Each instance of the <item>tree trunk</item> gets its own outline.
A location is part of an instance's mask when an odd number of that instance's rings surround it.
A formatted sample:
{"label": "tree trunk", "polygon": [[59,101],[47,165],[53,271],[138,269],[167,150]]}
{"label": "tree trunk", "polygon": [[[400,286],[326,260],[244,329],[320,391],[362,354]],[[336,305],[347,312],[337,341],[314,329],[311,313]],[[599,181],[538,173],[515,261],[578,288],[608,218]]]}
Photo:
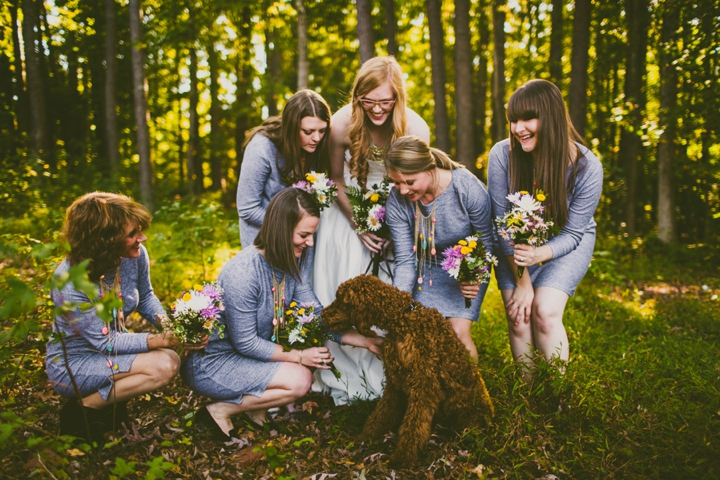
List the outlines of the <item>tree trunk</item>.
{"label": "tree trunk", "polygon": [[563,38],[563,11],[565,4],[565,0],[552,0],[551,29],[549,65],[550,75],[551,80],[562,90],[562,79],[563,81],[562,68]]}
{"label": "tree trunk", "polygon": [[266,13],[265,34],[265,46],[267,61],[267,66],[265,74],[266,82],[266,104],[269,116],[274,116],[279,114],[278,105],[278,93],[282,84],[281,71],[281,52],[280,45],[278,41],[278,34],[271,25],[271,21],[270,14],[267,13],[270,6],[269,0],[265,0],[264,9]]}
{"label": "tree trunk", "polygon": [[154,211],[154,201],[152,171],[152,164],[150,154],[149,121],[149,113],[147,103],[147,89],[144,60],[144,52],[138,47],[143,40],[142,25],[142,19],[143,15],[140,0],[129,0],[128,6],[130,18],[131,48],[132,56],[133,89],[134,109],[137,132],[137,145],[139,157],[139,186],[140,200],[150,211]]}
{"label": "tree trunk", "polygon": [[675,47],[679,13],[678,10],[681,6],[681,2],[673,0],[667,0],[664,5],[662,20],[659,62],[660,70],[660,106],[658,120],[658,125],[663,131],[659,140],[657,155],[658,165],[658,237],[665,244],[675,243],[677,239],[675,216],[675,197],[673,159],[675,155],[675,142],[677,118],[676,106],[677,100],[678,78],[676,69],[672,62],[677,58],[672,54]]}
{"label": "tree trunk", "polygon": [[505,113],[505,69],[504,65],[505,53],[505,37],[504,26],[506,14],[505,11],[505,0],[494,0],[493,5],[493,41],[494,45],[493,74],[493,82],[492,103],[493,107],[492,130],[492,136],[493,142],[500,141],[506,137],[506,125],[507,121]]}
{"label": "tree trunk", "polygon": [[361,64],[375,56],[374,47],[374,41],[372,21],[372,0],[356,0],[357,18],[357,33],[359,41],[359,46],[360,60]]}
{"label": "tree trunk", "polygon": [[251,40],[251,32],[252,12],[249,5],[245,5],[242,10],[241,17],[236,23],[236,29],[238,37],[236,63],[236,97],[234,109],[235,117],[235,149],[237,165],[235,178],[239,178],[240,170],[243,157],[243,145],[246,132],[250,127],[247,110],[250,100],[252,89],[251,59],[252,55]]}
{"label": "tree trunk", "polygon": [[625,172],[627,194],[626,203],[626,217],[627,233],[633,238],[637,229],[636,221],[638,178],[638,170],[644,156],[641,136],[642,132],[643,112],[645,104],[643,89],[643,81],[645,74],[645,61],[647,50],[647,36],[649,15],[648,8],[648,0],[626,0],[626,11],[628,38],[628,47],[626,60],[624,97],[625,105],[628,110],[627,125],[621,132],[619,155],[619,164]]}
{"label": "tree trunk", "polygon": [[489,29],[488,18],[485,0],[479,0],[476,15],[478,19],[478,49],[479,60],[476,87],[475,104],[474,109],[476,118],[475,123],[475,149],[480,155],[486,151],[486,131],[485,127],[486,121],[486,105],[488,85],[488,80],[487,55],[489,40]]}
{"label": "tree trunk", "polygon": [[199,100],[197,80],[197,54],[192,45],[189,51],[190,64],[189,71],[190,90],[189,95],[189,136],[187,148],[187,167],[188,189],[189,195],[201,194],[203,185],[202,166],[199,144],[199,122],[197,109]]}
{"label": "tree trunk", "polygon": [[385,12],[385,21],[386,23],[385,28],[387,40],[387,48],[388,54],[397,57],[399,51],[397,41],[397,21],[395,11],[395,0],[384,0]]}
{"label": "tree trunk", "polygon": [[586,115],[587,102],[588,56],[590,32],[591,10],[591,0],[576,0],[573,25],[573,41],[571,59],[572,66],[568,101],[570,117],[575,128],[582,137],[584,137],[587,120]]}
{"label": "tree trunk", "polygon": [[14,60],[15,94],[17,98],[15,110],[19,131],[24,132],[29,132],[29,119],[30,117],[29,106],[25,84],[25,77],[23,74],[23,67],[19,34],[19,25],[18,18],[19,0],[11,0],[10,9],[12,28],[13,54]]}
{"label": "tree trunk", "polygon": [[477,174],[474,140],[473,84],[472,80],[473,74],[472,63],[470,29],[469,23],[470,15],[470,0],[455,0],[455,92],[457,123],[456,128],[456,138],[457,144],[456,159],[472,172]]}
{"label": "tree trunk", "polygon": [[304,4],[304,0],[295,0],[295,4],[298,15],[298,86],[298,90],[308,88],[309,69],[308,52],[307,23],[307,16]]}
{"label": "tree trunk", "polygon": [[117,30],[117,16],[115,0],[105,0],[106,39],[105,44],[105,62],[106,66],[105,83],[105,123],[107,151],[108,159],[111,175],[117,176],[119,168],[118,132],[116,90],[117,64],[116,54]]}
{"label": "tree trunk", "polygon": [[217,53],[215,49],[214,40],[212,37],[208,48],[208,59],[210,74],[210,90],[211,102],[210,111],[211,115],[210,152],[210,161],[212,185],[211,188],[214,191],[224,191],[225,184],[222,169],[222,157],[218,151],[221,147],[222,143],[222,135],[220,129],[221,106],[218,96],[219,91],[218,80],[219,73],[218,67]]}
{"label": "tree trunk", "polygon": [[32,0],[23,0],[23,33],[26,67],[27,83],[30,112],[31,153],[44,159],[50,159],[50,144],[46,127],[46,104],[44,84],[41,71],[40,58],[42,51],[39,47],[35,30],[38,20]]}
{"label": "tree trunk", "polygon": [[434,96],[434,112],[435,134],[436,138],[435,142],[438,148],[449,153],[450,149],[449,126],[446,99],[446,77],[444,51],[444,34],[442,25],[441,10],[441,0],[426,0],[427,17],[429,26],[433,92]]}

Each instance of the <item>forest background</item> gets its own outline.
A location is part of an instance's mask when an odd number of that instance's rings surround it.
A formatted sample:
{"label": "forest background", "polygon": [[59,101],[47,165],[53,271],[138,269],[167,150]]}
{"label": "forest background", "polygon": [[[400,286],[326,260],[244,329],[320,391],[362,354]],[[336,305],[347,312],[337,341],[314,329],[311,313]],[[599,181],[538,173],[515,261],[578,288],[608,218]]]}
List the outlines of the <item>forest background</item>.
{"label": "forest background", "polygon": [[[490,146],[508,135],[504,109],[509,94],[531,77],[553,80],[565,95],[574,124],[603,163],[606,181],[597,215],[599,237],[592,269],[568,309],[573,359],[564,378],[547,371],[549,387],[524,385],[512,369],[497,290],[488,295],[486,320],[475,334],[481,350],[496,355],[480,364],[498,405],[497,427],[486,436],[471,432],[459,440],[436,438],[433,473],[456,477],[521,478],[554,471],[573,477],[654,477],[711,478],[719,469],[718,287],[720,119],[720,0],[668,0],[453,0],[227,0],[170,2],[165,0],[10,0],[0,4],[0,254],[1,379],[0,445],[5,471],[86,477],[94,467],[119,478],[128,475],[221,476],[242,473],[268,477],[343,469],[372,478],[389,476],[381,458],[352,440],[370,406],[361,405],[330,420],[322,415],[260,447],[260,460],[205,460],[199,474],[194,451],[187,424],[198,401],[183,386],[144,400],[142,429],[156,428],[154,438],[129,435],[99,453],[76,450],[54,436],[58,399],[45,383],[41,359],[54,307],[46,301],[50,273],[64,250],[57,236],[65,209],[78,195],[95,190],[118,191],[137,198],[158,214],[150,236],[154,286],[165,302],[195,281],[214,278],[223,262],[239,249],[234,203],[245,131],[281,110],[291,93],[304,86],[320,92],[334,111],[347,102],[352,81],[362,61],[375,55],[395,54],[405,73],[411,106],[430,124],[433,142],[484,179]],[[617,363],[633,358],[633,368]]]}

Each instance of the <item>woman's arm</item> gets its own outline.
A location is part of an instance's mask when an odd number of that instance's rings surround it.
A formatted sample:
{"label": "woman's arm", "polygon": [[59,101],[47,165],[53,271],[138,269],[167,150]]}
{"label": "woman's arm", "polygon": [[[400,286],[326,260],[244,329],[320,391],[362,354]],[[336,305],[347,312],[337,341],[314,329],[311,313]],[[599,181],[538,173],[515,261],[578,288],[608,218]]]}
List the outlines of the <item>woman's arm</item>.
{"label": "woman's arm", "polygon": [[407,213],[404,206],[405,200],[399,194],[397,189],[393,188],[388,199],[386,206],[386,218],[387,224],[390,229],[393,241],[395,245],[395,267],[393,284],[401,290],[412,293],[416,281],[417,273],[414,265],[415,257],[413,250],[414,243],[412,219],[408,217]]}
{"label": "woman's arm", "polygon": [[345,162],[345,151],[349,148],[350,142],[348,136],[351,120],[351,105],[346,105],[333,115],[332,122],[332,127],[330,135],[329,151],[331,167],[331,177],[338,188],[338,194],[335,200],[342,212],[348,220],[354,230],[356,226],[352,220],[352,210],[346,192],[346,188],[344,176]]}
{"label": "woman's arm", "polygon": [[275,162],[277,151],[271,140],[261,134],[257,133],[247,146],[243,156],[242,167],[238,183],[237,196],[236,200],[239,217],[246,222],[259,228],[263,221],[265,214],[265,208],[263,204],[263,193]]}
{"label": "woman's arm", "polygon": [[[503,216],[508,209],[507,195],[509,194],[509,179],[508,172],[509,150],[509,143],[507,140],[496,143],[490,152],[488,164],[488,191],[491,201],[492,209],[491,220],[493,223],[495,218]],[[500,237],[496,255],[499,258],[513,255],[514,250],[509,240],[506,240]]]}
{"label": "woman's arm", "polygon": [[416,135],[430,145],[430,130],[425,120],[412,110],[408,108],[407,111],[407,125],[406,129],[407,135]]}
{"label": "woman's arm", "polygon": [[161,303],[155,294],[151,284],[149,268],[149,255],[144,245],[140,245],[140,255],[137,260],[138,277],[137,281],[138,297],[139,295],[137,310],[143,317],[154,325],[158,330],[163,330],[158,320],[158,316],[164,316],[166,313]]}

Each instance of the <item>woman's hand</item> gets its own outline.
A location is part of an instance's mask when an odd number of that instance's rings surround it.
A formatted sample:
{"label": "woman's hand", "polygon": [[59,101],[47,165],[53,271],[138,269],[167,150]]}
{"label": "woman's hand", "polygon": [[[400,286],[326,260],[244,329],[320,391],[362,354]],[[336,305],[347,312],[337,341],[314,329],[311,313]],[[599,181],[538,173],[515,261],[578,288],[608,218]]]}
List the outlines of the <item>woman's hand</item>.
{"label": "woman's hand", "polygon": [[511,297],[505,305],[508,318],[514,321],[516,326],[523,322],[527,324],[530,322],[532,310],[532,305],[534,298],[534,290],[532,285],[528,286],[524,284],[526,282],[518,282]]}
{"label": "woman's hand", "polygon": [[526,268],[552,259],[552,249],[547,244],[540,247],[536,247],[529,245],[514,245],[515,251],[513,258],[514,262],[517,266]]}
{"label": "woman's hand", "polygon": [[476,298],[480,290],[480,283],[459,282],[459,283],[463,297],[471,300]]}
{"label": "woman's hand", "polygon": [[313,347],[303,350],[297,350],[299,363],[303,366],[328,370],[330,369],[330,365],[334,360],[330,353],[329,349],[326,347]]}
{"label": "woman's hand", "polygon": [[369,337],[362,334],[353,328],[344,333],[342,340],[342,344],[349,345],[367,349],[378,356],[382,356],[382,348],[383,338],[378,336]]}
{"label": "woman's hand", "polygon": [[365,247],[373,253],[377,253],[381,251],[389,241],[378,236],[371,232],[366,232],[358,234],[361,241]]}
{"label": "woman's hand", "polygon": [[187,350],[201,350],[205,348],[206,347],[209,340],[209,336],[205,335],[200,339],[201,340],[197,343],[192,343],[194,344],[186,343],[184,345],[184,349]]}

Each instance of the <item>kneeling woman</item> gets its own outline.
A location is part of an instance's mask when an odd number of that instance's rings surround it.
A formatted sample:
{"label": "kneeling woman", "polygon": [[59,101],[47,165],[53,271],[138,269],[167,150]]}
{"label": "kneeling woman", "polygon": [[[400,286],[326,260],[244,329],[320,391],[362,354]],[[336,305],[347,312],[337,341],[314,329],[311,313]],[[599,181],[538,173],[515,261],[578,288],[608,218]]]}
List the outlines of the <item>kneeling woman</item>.
{"label": "kneeling woman", "polygon": [[[311,387],[313,377],[307,367],[326,369],[332,360],[329,350],[325,347],[286,351],[271,340],[274,319],[278,309],[291,302],[318,302],[309,282],[301,282],[301,271],[305,266],[307,249],[313,246],[313,235],[318,227],[320,212],[311,195],[299,189],[287,188],[278,193],[269,203],[264,220],[253,245],[246,247],[225,265],[219,277],[219,285],[224,291],[224,337],[212,336],[203,355],[193,355],[183,366],[182,375],[187,384],[195,391],[212,399],[212,403],[201,409],[195,418],[217,439],[227,439],[233,426],[230,416],[244,413],[256,424],[264,424],[267,408],[290,404],[305,395]],[[335,340],[363,347],[370,346],[370,340],[355,333],[335,336]]]}
{"label": "kneeling woman", "polygon": [[[165,315],[162,305],[154,293],[150,282],[148,253],[142,244],[147,239],[143,232],[150,225],[151,215],[143,206],[122,195],[94,192],[77,199],[67,210],[63,233],[72,250],[56,270],[54,275],[66,275],[69,269],[89,259],[89,277],[97,286],[98,296],[113,290],[124,304],[114,315],[114,319],[109,325],[103,322],[94,308],[86,310],[78,308],[56,317],[53,326],[54,338],[47,344],[46,371],[54,389],[65,397],[77,397],[75,382],[82,402],[70,401],[61,410],[61,432],[100,442],[103,433],[121,421],[127,421],[124,401],[167,385],[177,373],[180,366],[180,358],[171,348],[179,343],[172,334],[128,333],[124,326],[124,317],[135,311],[159,328],[159,317]],[[70,302],[77,305],[90,303],[88,296],[69,283],[60,291],[54,290],[51,295],[55,306]],[[85,427],[84,417],[89,419],[90,431]]]}

